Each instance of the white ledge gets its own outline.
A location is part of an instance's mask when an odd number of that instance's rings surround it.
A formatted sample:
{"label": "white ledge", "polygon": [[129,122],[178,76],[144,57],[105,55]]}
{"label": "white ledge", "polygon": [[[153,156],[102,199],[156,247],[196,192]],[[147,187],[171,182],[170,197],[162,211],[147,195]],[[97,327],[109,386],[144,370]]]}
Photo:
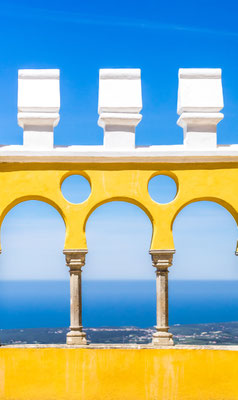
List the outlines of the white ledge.
{"label": "white ledge", "polygon": [[187,124],[190,123],[198,125],[210,125],[208,124],[217,125],[224,117],[225,116],[221,113],[215,112],[202,112],[198,113],[192,112],[183,112],[180,116],[177,122],[179,126],[183,127]]}
{"label": "white ledge", "polygon": [[100,79],[125,79],[129,80],[134,79],[140,79],[141,77],[141,70],[139,69],[100,69],[99,73]]}
{"label": "white ledge", "polygon": [[213,68],[209,69],[210,68],[182,68],[180,69],[179,70],[179,78],[192,79],[208,79],[206,78],[213,79],[217,79],[221,78],[221,69],[217,68],[218,69]]}
{"label": "white ledge", "polygon": [[214,149],[188,149],[183,145],[159,146],[138,147],[126,150],[122,149],[108,149],[103,146],[81,146],[55,147],[51,149],[28,149],[24,146],[17,145],[5,146],[0,146],[0,163],[13,163],[17,162],[26,163],[30,162],[34,163],[53,163],[57,162],[64,163],[68,162],[71,163],[202,163],[206,162],[213,163],[218,163],[238,162],[238,144],[234,145],[224,145],[218,146]]}
{"label": "white ledge", "polygon": [[26,125],[35,127],[34,130],[38,130],[35,128],[39,127],[44,126],[50,126],[54,127],[58,125],[60,118],[59,113],[55,112],[19,112],[17,116],[18,120],[18,125],[23,128]]}
{"label": "white ledge", "polygon": [[122,125],[128,126],[132,126],[136,127],[142,119],[142,115],[141,114],[133,113],[107,113],[105,112],[100,114],[98,121],[98,125],[103,128],[107,125],[111,125],[124,126]]}
{"label": "white ledge", "polygon": [[60,74],[60,70],[58,69],[20,69],[22,70],[18,70],[18,78],[25,79],[55,79],[59,80]]}

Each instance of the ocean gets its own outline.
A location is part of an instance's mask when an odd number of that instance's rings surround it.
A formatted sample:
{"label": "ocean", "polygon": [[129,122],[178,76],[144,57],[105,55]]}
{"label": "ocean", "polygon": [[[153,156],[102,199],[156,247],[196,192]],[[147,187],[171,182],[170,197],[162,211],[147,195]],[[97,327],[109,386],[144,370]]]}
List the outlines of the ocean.
{"label": "ocean", "polygon": [[[141,328],[146,328],[154,326],[156,322],[155,291],[155,281],[83,281],[83,327],[122,327],[131,326]],[[69,281],[1,281],[0,286],[0,329],[11,329],[53,327],[69,327]],[[169,285],[169,324],[193,324],[238,321],[238,281],[180,281],[170,280]]]}

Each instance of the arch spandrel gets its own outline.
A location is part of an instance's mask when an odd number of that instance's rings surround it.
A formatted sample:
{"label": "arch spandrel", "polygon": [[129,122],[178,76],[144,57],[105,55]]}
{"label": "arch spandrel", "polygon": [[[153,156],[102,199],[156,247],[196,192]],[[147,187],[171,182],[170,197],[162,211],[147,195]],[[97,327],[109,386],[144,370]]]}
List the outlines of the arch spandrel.
{"label": "arch spandrel", "polygon": [[[23,164],[19,163],[5,166],[1,164],[0,185],[0,223],[10,209],[20,202],[30,200],[37,200],[44,201],[58,210],[64,220],[66,226],[65,249],[78,248],[87,249],[85,229],[86,223],[90,215],[96,208],[105,203],[118,200],[128,202],[136,205],[142,209],[150,219],[153,227],[151,249],[174,249],[172,229],[173,222],[181,209],[192,202],[203,200],[215,201],[226,208],[238,222],[238,187],[237,183],[238,169],[237,164],[223,165],[225,164],[210,165],[209,163],[195,166],[190,164],[172,164],[168,165],[162,164],[86,164],[40,164],[33,163]],[[89,180],[91,187],[91,194],[87,200],[79,204],[69,203],[63,196],[61,192],[61,183],[68,176],[73,174],[80,174]],[[148,192],[148,182],[154,175],[164,174],[173,178],[176,182],[178,189],[175,199],[168,204],[160,204],[152,200]]]}
{"label": "arch spandrel", "polygon": [[[156,331],[153,335],[153,345],[173,345],[172,334],[168,332],[168,268],[172,265],[174,250],[172,226],[174,220],[182,208],[195,201],[202,200],[216,201],[227,209],[237,221],[238,207],[238,146],[217,146],[217,125],[223,118],[223,95],[220,69],[193,69],[179,70],[178,105],[178,124],[183,130],[183,144],[172,146],[136,146],[136,128],[141,120],[142,99],[141,82],[141,73],[139,69],[101,69],[99,75],[100,83],[99,88],[98,123],[103,129],[103,146],[71,146],[63,148],[54,146],[54,127],[59,123],[60,96],[59,85],[59,70],[20,70],[18,90],[18,123],[23,129],[23,146],[1,146],[0,151],[0,223],[8,210],[19,202],[32,199],[40,199],[54,206],[62,215],[66,225],[65,248],[66,263],[69,268],[72,293],[79,293],[71,298],[72,319],[67,339],[67,344],[86,344],[86,335],[82,331],[81,294],[81,269],[84,265],[87,248],[85,228],[88,217],[100,205],[117,200],[129,202],[140,207],[150,218],[153,228],[151,247],[152,264],[156,268],[157,294],[157,314]],[[80,204],[72,204],[65,199],[61,191],[61,182],[70,174],[81,174],[89,180],[91,187],[91,195]],[[177,193],[174,199],[166,204],[159,204],[150,197],[148,190],[148,182],[154,175],[165,174],[174,179],[177,185]],[[231,159],[237,162],[232,164]]]}

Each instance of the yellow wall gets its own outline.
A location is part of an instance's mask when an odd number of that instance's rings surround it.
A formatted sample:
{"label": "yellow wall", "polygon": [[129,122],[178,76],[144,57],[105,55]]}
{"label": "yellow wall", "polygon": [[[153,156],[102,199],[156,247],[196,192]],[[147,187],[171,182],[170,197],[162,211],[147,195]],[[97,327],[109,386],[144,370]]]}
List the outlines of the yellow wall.
{"label": "yellow wall", "polygon": [[0,348],[0,399],[13,400],[77,400],[191,400],[233,400],[238,399],[238,351],[187,349],[84,349],[60,348]]}
{"label": "yellow wall", "polygon": [[[17,400],[50,400],[54,399],[111,400],[140,400],[144,399],[151,400],[195,399],[204,400],[231,400],[238,399],[238,351],[208,350],[185,350],[173,349],[165,350],[87,349],[53,348],[38,349],[4,348],[0,349],[0,399]],[[216,201],[227,209],[238,223],[238,164],[134,164],[58,164],[24,163],[6,164],[0,163],[0,226],[8,211],[20,202],[33,199],[45,201],[56,208],[64,220],[66,226],[65,249],[87,249],[85,229],[88,218],[97,207],[104,203],[115,200],[128,201],[142,208],[150,219],[153,227],[151,249],[174,249],[172,229],[174,219],[182,208],[192,202],[202,200]],[[91,194],[85,202],[75,205],[70,203],[63,197],[60,187],[65,177],[78,172],[88,179],[91,185]],[[176,180],[178,190],[175,199],[167,204],[158,204],[151,199],[148,193],[148,182],[155,174],[167,174]]]}
{"label": "yellow wall", "polygon": [[[24,163],[6,164],[0,163],[0,225],[9,210],[20,202],[32,199],[45,201],[55,207],[64,219],[66,226],[65,249],[87,249],[85,229],[88,218],[95,209],[102,204],[111,201],[118,200],[131,202],[143,209],[150,219],[153,227],[151,249],[174,249],[172,229],[173,222],[180,210],[189,203],[200,200],[209,200],[217,202],[226,208],[238,222],[238,164],[233,163],[175,164],[96,164],[62,164]],[[61,192],[61,185],[66,176],[76,173],[81,174],[87,178],[91,185],[91,194],[87,200],[77,205],[70,203],[64,198]],[[178,190],[175,198],[172,202],[165,204],[158,204],[150,198],[148,191],[148,182],[155,174],[167,174],[176,180]]]}

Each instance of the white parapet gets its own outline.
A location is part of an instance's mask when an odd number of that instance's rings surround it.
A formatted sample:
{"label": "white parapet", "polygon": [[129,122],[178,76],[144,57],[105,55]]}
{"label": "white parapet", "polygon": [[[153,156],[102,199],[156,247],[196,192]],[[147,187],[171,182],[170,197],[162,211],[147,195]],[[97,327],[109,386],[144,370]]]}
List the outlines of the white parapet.
{"label": "white parapet", "polygon": [[45,69],[27,69],[18,71],[18,123],[23,129],[23,146],[31,149],[35,149],[39,148],[44,149],[48,149],[53,148],[54,141],[53,132],[54,128],[59,122],[60,97],[59,78],[60,73],[58,69],[53,69],[49,70]]}
{"label": "white parapet", "polygon": [[224,105],[223,102],[223,95],[221,77],[221,69],[179,69],[178,103],[177,111],[180,116],[178,120],[178,125],[182,127],[184,132],[184,145],[189,148],[213,148],[217,146],[217,124],[225,117],[220,112]]}
{"label": "white parapet", "polygon": [[104,129],[104,146],[107,148],[135,148],[135,128],[141,120],[142,116],[139,113],[142,108],[141,79],[141,73],[140,69],[101,69],[99,75],[99,97],[98,110],[99,116],[98,125]]}

